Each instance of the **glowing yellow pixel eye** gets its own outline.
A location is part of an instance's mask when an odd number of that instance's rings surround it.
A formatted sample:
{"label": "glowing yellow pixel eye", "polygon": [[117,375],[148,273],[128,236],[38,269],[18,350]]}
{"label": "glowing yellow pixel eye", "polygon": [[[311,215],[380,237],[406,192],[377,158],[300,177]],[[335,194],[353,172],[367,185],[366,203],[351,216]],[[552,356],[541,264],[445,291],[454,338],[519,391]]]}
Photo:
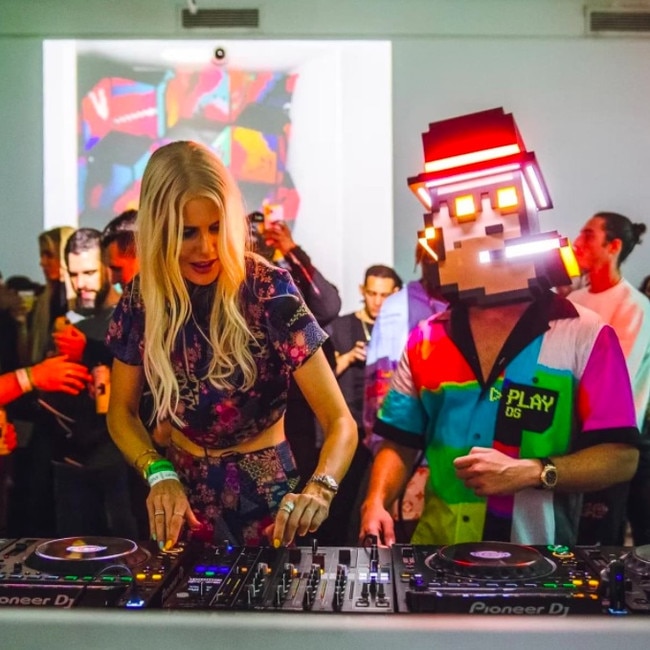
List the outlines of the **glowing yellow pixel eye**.
{"label": "glowing yellow pixel eye", "polygon": [[497,208],[500,210],[506,210],[510,208],[516,208],[518,204],[518,199],[516,189],[514,186],[497,189]]}
{"label": "glowing yellow pixel eye", "polygon": [[470,221],[474,219],[477,211],[473,195],[468,195],[460,196],[455,198],[455,215],[458,221],[462,222],[465,221]]}

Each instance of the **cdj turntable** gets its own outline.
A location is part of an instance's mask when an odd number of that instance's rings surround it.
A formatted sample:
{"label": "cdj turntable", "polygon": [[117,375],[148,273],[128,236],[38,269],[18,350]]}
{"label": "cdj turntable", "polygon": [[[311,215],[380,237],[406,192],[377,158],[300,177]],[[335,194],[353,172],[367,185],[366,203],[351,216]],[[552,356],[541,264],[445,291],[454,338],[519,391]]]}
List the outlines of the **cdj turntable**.
{"label": "cdj turntable", "polygon": [[498,542],[480,542],[437,547],[432,546],[398,545],[392,547],[398,611],[420,612],[486,614],[560,615],[601,613],[603,610],[599,593],[600,582],[598,570],[579,548],[572,549],[566,546],[527,546]]}
{"label": "cdj turntable", "polygon": [[154,543],[137,543],[127,539],[98,537],[79,537],[49,540],[35,539],[0,540],[5,543],[0,546],[0,606],[58,607],[62,608],[81,607],[145,608],[160,607],[181,579],[188,556],[188,549],[183,544],[167,552],[160,551]]}
{"label": "cdj turntable", "polygon": [[175,595],[164,603],[164,608],[183,609],[225,609],[299,612],[388,613],[394,612],[394,600],[390,550],[376,546],[355,548],[320,547],[315,543],[310,547],[293,547],[285,548],[216,546],[206,547],[188,570],[186,578]]}

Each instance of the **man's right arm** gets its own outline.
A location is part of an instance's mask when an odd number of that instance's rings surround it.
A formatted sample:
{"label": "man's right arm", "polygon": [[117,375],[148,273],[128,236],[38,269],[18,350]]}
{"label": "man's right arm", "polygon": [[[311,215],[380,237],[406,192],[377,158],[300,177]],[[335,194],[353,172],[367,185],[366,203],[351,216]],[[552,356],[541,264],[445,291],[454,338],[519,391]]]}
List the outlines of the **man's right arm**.
{"label": "man's right arm", "polygon": [[376,536],[379,542],[387,546],[395,544],[394,520],[388,509],[402,492],[407,482],[418,453],[416,449],[409,448],[385,439],[374,460],[367,495],[361,507],[361,526],[359,539],[362,543],[368,534]]}

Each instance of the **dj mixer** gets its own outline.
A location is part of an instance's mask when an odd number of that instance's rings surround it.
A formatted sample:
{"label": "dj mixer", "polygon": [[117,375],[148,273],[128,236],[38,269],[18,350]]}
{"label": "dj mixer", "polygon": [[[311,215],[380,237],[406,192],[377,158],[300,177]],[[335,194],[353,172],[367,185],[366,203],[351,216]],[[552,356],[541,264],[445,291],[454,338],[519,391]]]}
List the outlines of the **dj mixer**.
{"label": "dj mixer", "polygon": [[498,542],[485,542],[438,546],[400,544],[388,549],[372,544],[366,547],[319,547],[315,540],[311,546],[283,547],[240,547],[229,544],[182,544],[165,553],[152,542],[137,543],[123,538],[82,537],[59,539],[0,539],[0,607],[35,607],[245,611],[412,615],[416,614],[527,615],[646,615],[650,613],[650,545],[633,548],[606,547],[528,546]]}

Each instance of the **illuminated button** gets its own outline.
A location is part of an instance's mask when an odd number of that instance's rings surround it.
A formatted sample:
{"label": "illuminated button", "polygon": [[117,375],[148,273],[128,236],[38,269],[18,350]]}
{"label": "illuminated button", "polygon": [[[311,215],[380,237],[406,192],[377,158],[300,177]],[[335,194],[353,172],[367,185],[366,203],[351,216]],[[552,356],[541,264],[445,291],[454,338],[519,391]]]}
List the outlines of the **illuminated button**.
{"label": "illuminated button", "polygon": [[79,577],[75,575],[66,575],[68,576],[64,576],[64,580],[73,581],[75,581],[79,579]]}
{"label": "illuminated button", "polygon": [[137,580],[142,580],[146,579],[146,574],[144,573],[137,573],[135,576]]}
{"label": "illuminated button", "polygon": [[130,576],[121,576],[120,579],[123,582],[128,582],[128,583],[132,582],[133,578]]}
{"label": "illuminated button", "polygon": [[155,581],[159,581],[162,580],[162,574],[158,573],[154,573],[156,574],[152,574],[151,579]]}
{"label": "illuminated button", "polygon": [[102,581],[107,582],[113,582],[115,581],[115,577],[113,576],[102,576]]}
{"label": "illuminated button", "polygon": [[555,589],[557,588],[557,584],[553,583],[543,583],[543,585],[542,586],[546,588]]}
{"label": "illuminated button", "polygon": [[573,579],[573,584],[578,587],[584,585],[584,581],[581,579]]}
{"label": "illuminated button", "polygon": [[599,586],[599,581],[595,579],[589,579],[588,583],[589,587],[596,588]]}

